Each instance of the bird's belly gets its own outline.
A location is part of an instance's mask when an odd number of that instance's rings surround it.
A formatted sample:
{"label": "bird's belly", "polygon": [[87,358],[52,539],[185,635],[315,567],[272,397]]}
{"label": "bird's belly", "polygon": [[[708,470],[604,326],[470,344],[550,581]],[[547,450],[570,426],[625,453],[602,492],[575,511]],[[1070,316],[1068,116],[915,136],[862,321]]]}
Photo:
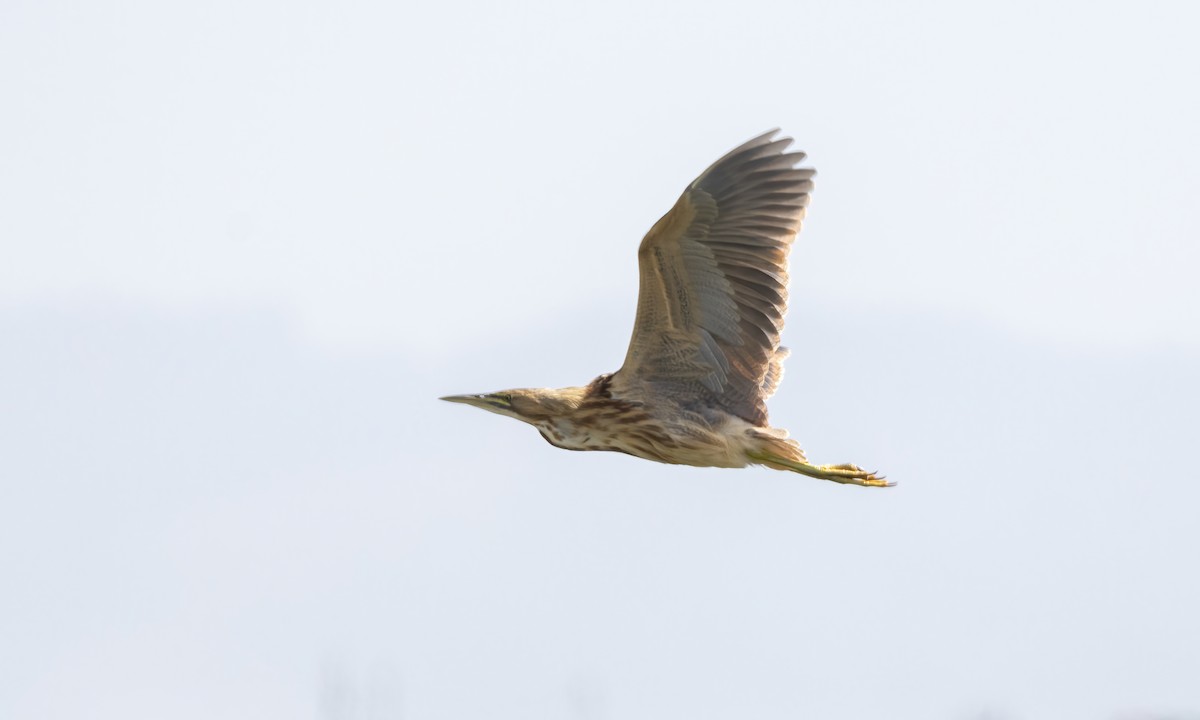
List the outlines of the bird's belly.
{"label": "bird's belly", "polygon": [[563,449],[582,451],[615,451],[658,462],[705,467],[744,467],[749,463],[746,454],[751,442],[747,432],[753,426],[736,418],[717,429],[706,429],[694,427],[683,429],[661,427],[647,428],[632,428],[624,432],[602,432],[557,426],[540,426],[539,431],[550,444]]}

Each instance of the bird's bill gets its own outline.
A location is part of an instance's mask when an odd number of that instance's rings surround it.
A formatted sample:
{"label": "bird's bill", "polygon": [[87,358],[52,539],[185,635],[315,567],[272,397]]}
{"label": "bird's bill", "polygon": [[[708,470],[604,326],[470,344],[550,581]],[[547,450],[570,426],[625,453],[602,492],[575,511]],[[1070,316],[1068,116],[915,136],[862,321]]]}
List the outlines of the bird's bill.
{"label": "bird's bill", "polygon": [[507,410],[511,409],[511,403],[508,397],[497,394],[476,394],[472,395],[454,395],[442,397],[439,399],[449,402],[466,404],[493,412]]}

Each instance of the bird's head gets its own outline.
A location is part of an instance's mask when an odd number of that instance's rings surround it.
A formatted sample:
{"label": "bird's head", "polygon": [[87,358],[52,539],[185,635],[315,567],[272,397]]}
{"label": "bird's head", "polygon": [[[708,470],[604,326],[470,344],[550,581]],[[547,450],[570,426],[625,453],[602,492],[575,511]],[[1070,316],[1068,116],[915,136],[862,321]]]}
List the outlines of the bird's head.
{"label": "bird's head", "polygon": [[540,388],[538,389],[512,389],[488,394],[468,395],[453,395],[440,398],[445,401],[466,404],[499,414],[515,418],[531,424],[570,415],[579,405],[584,395],[584,388],[574,388],[552,389]]}

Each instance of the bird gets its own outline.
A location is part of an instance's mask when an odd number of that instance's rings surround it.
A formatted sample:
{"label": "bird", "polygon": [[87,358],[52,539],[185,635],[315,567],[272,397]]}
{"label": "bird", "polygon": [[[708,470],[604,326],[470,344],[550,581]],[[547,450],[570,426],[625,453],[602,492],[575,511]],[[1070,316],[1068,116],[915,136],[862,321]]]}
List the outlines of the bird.
{"label": "bird", "polygon": [[482,394],[450,395],[439,399],[468,405],[530,423],[553,447],[581,451],[614,451],[662,463],[704,467],[739,468],[756,465],[854,486],[887,487],[895,484],[852,463],[811,465],[800,445],[783,429],[770,426],[766,403],[780,385],[788,350],[779,344],[787,307],[789,252],[806,213],[814,185],[815,169],[797,167],[807,154],[788,150],[793,141],[775,129],[753,138],[721,157],[690,183],[671,209],[651,227],[638,248],[639,291],[634,328],[622,367],[583,386],[560,388],[522,388]]}

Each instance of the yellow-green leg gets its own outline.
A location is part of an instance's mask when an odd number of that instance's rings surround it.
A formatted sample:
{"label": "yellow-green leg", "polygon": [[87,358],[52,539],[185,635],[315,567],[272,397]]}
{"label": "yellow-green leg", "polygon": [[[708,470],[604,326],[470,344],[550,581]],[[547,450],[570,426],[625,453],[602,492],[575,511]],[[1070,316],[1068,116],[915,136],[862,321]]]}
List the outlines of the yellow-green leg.
{"label": "yellow-green leg", "polygon": [[855,465],[847,463],[834,465],[815,465],[800,461],[790,459],[764,451],[758,452],[751,451],[746,454],[750,460],[780,469],[786,469],[812,477],[839,483],[870,487],[888,487],[896,485],[871,472],[866,471]]}

